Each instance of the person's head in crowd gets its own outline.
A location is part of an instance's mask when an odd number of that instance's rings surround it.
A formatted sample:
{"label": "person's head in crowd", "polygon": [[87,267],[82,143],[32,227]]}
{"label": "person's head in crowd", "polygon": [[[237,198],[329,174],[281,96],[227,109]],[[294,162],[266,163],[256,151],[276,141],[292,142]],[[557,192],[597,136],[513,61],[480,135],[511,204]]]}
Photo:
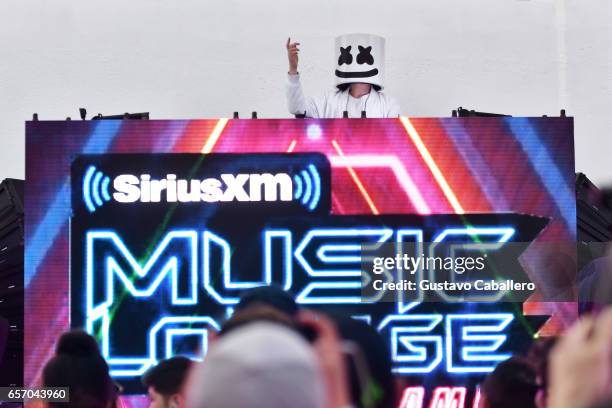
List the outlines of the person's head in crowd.
{"label": "person's head in crowd", "polygon": [[323,380],[314,348],[297,332],[284,324],[268,321],[254,321],[236,327],[220,336],[210,347],[203,363],[197,365],[188,382],[187,391],[187,408],[323,408],[325,404],[325,396]]}
{"label": "person's head in crowd", "polygon": [[159,362],[158,364],[147,371],[142,378],[142,382],[145,386],[150,400],[150,408],[183,408],[185,405],[185,399],[183,391],[183,386],[193,362],[187,357],[176,356]]}
{"label": "person's head in crowd", "polygon": [[108,408],[114,406],[118,394],[117,387],[109,375],[109,367],[101,355],[97,344],[93,337],[82,331],[75,330],[63,334],[60,338],[56,347],[55,354],[44,367],[42,375],[42,382],[44,387],[68,387],[70,401],[66,403],[53,402],[48,404],[49,407],[84,408]]}
{"label": "person's head in crowd", "polygon": [[276,285],[272,285],[268,286],[261,286],[253,288],[244,292],[240,298],[239,303],[234,307],[235,312],[241,312],[254,306],[266,305],[273,308],[288,315],[293,318],[297,315],[299,309],[292,295]]}
{"label": "person's head in crowd", "polygon": [[[350,385],[351,403],[356,407],[376,408],[381,407],[396,407],[395,383],[391,370],[391,359],[390,354],[380,334],[368,324],[350,317],[339,314],[328,315],[336,326],[344,348],[351,346],[349,350],[341,350],[347,366]],[[246,324],[258,321],[274,322],[296,330],[310,342],[316,342],[317,332],[307,325],[302,325],[296,317],[297,307],[289,294],[278,287],[260,287],[247,292],[241,301],[241,307],[237,307],[232,317],[223,325],[220,336]]]}
{"label": "person's head in crowd", "polygon": [[288,315],[274,307],[261,303],[259,303],[250,305],[250,307],[234,311],[233,315],[223,324],[220,331],[217,336],[223,336],[236,329],[251,323],[258,322],[265,322],[276,323],[293,329],[298,330],[297,326],[294,319]]}
{"label": "person's head in crowd", "polygon": [[547,408],[548,389],[549,381],[548,375],[549,359],[552,350],[557,341],[557,337],[541,337],[534,342],[527,355],[527,359],[534,368],[536,372],[536,377],[539,388],[536,394],[536,400],[535,400],[537,408]]}
{"label": "person's head in crowd", "polygon": [[481,393],[480,408],[536,408],[535,402],[535,398],[538,388],[535,371],[531,364],[519,357],[513,357],[498,364],[494,371],[489,374],[485,379],[481,388]]}
{"label": "person's head in crowd", "polygon": [[353,350],[345,350],[345,355],[348,360],[349,378],[352,404],[356,407],[371,408],[395,408],[397,403],[394,378],[392,372],[392,362],[389,350],[380,334],[370,325],[365,322],[348,316],[337,314],[330,314],[331,318],[335,323],[344,344],[349,343],[354,345]]}
{"label": "person's head in crowd", "polygon": [[608,307],[597,316],[588,315],[583,317],[560,338],[551,353],[549,368],[549,389],[548,406],[552,408],[575,407],[579,408],[608,407],[612,401],[612,307]]}

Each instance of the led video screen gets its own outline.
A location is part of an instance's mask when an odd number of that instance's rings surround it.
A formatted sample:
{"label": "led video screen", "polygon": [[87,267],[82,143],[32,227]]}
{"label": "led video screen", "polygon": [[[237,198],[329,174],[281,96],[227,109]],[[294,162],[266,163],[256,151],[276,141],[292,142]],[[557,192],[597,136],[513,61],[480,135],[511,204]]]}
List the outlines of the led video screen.
{"label": "led video screen", "polygon": [[[543,302],[536,293],[522,304],[495,302],[464,303],[423,302],[401,299],[374,305],[361,301],[358,249],[363,244],[418,239],[427,241],[479,227],[479,237],[498,243],[521,241],[548,243],[576,241],[573,124],[570,118],[402,118],[398,119],[286,120],[212,120],[31,122],[27,123],[26,204],[26,384],[37,383],[43,363],[52,354],[55,340],[68,327],[83,327],[95,336],[116,380],[125,388],[126,404],[142,406],[140,375],[159,360],[179,353],[197,359],[208,348],[208,332],[219,328],[245,290],[259,285],[276,284],[291,292],[303,307],[341,312],[368,322],[380,332],[392,353],[394,370],[406,384],[403,401],[406,407],[426,406],[432,400],[456,401],[459,406],[471,406],[478,397],[476,384],[499,362],[515,352],[525,352],[534,336],[555,334],[576,317],[576,305],[569,302]],[[528,249],[520,261],[525,272],[540,279],[556,279],[538,271],[542,260]]]}

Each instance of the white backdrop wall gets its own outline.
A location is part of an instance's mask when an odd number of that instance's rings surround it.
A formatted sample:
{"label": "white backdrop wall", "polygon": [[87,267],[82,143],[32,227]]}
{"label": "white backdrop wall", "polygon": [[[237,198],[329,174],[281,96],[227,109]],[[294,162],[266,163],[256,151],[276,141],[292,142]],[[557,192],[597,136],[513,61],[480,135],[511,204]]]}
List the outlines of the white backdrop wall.
{"label": "white backdrop wall", "polygon": [[24,176],[24,122],[36,111],[42,119],[78,118],[77,107],[86,107],[90,114],[150,111],[153,119],[229,117],[236,109],[245,118],[255,109],[263,117],[287,117],[283,84],[287,66],[284,45],[288,34],[302,43],[301,68],[306,91],[318,94],[332,87],[333,37],[341,33],[361,31],[381,34],[387,38],[387,92],[398,98],[404,114],[414,116],[447,116],[460,105],[481,110],[519,115],[556,115],[562,107],[576,118],[577,170],[584,172],[600,185],[612,183],[612,0],[393,0],[381,1],[351,0],[313,0],[309,1],[253,0],[1,0],[0,11],[0,178]]}

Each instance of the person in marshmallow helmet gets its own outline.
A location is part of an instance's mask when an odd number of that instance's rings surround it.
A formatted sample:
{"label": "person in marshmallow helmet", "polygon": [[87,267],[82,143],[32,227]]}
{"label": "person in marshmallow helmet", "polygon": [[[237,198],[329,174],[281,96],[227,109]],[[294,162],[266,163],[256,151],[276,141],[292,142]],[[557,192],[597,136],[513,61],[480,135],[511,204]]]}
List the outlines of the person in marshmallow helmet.
{"label": "person in marshmallow helmet", "polygon": [[384,57],[385,39],[379,36],[368,34],[347,34],[335,38],[335,48],[336,68],[334,73],[337,90],[328,93],[321,97],[309,97],[304,95],[300,81],[300,76],[298,72],[298,56],[300,43],[294,42],[289,38],[286,44],[289,62],[286,90],[289,111],[293,114],[302,115],[311,118],[343,118],[346,111],[349,118],[361,118],[364,111],[367,118],[389,118],[398,117],[400,113],[399,105],[395,99],[383,93]]}

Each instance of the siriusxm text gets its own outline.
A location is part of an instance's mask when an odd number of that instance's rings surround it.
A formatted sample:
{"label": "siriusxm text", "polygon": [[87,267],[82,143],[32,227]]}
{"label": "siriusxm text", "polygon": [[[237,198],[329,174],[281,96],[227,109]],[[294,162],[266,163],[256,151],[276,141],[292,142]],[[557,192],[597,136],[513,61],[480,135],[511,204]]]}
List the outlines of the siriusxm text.
{"label": "siriusxm text", "polygon": [[221,174],[218,178],[212,177],[201,179],[189,179],[179,178],[174,174],[167,174],[164,178],[154,179],[150,174],[143,174],[139,176],[128,174],[123,174],[114,178],[113,185],[114,190],[113,197],[118,203],[150,202],[154,203],[163,202],[174,203],[205,202],[209,203],[228,202],[291,201],[293,197],[293,183],[291,177],[286,173],[265,173],[261,174],[245,173],[237,174]]}

